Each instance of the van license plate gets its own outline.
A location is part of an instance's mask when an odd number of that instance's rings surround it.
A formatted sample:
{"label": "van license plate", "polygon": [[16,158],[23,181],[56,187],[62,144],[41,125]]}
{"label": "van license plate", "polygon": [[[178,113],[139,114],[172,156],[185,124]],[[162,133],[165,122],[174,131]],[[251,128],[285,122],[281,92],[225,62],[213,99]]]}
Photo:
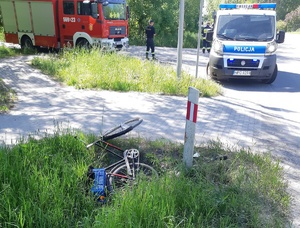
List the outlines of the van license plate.
{"label": "van license plate", "polygon": [[251,76],[251,71],[243,71],[235,70],[233,73],[233,75],[238,76]]}

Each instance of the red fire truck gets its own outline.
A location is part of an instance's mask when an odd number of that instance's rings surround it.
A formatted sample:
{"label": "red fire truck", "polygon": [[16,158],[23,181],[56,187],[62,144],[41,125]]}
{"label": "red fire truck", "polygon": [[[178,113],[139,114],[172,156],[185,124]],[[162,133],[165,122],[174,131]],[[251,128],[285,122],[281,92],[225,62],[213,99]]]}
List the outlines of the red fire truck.
{"label": "red fire truck", "polygon": [[129,11],[125,0],[32,0],[0,0],[0,8],[4,26],[5,40],[9,43],[20,44],[22,48],[45,47],[57,49],[67,47],[79,46],[88,47],[96,45],[106,49],[120,49],[129,45],[128,32],[128,25]]}

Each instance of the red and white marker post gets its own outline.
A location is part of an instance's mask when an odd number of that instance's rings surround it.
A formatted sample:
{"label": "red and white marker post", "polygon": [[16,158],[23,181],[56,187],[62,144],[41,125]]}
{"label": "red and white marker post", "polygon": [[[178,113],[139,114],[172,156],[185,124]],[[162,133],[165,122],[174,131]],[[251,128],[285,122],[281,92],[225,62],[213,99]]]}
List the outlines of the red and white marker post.
{"label": "red and white marker post", "polygon": [[192,167],[193,159],[194,146],[195,136],[195,132],[197,119],[198,105],[200,91],[192,87],[189,87],[188,92],[187,112],[186,117],[185,135],[184,138],[184,147],[183,160],[186,167],[190,168]]}

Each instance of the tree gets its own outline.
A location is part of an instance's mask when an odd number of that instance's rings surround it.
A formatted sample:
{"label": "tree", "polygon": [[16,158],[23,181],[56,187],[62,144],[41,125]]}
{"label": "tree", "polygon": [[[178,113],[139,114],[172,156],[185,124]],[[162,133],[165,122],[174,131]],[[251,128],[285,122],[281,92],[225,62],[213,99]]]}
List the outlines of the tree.
{"label": "tree", "polygon": [[210,9],[212,8],[216,10],[218,9],[218,6],[220,2],[231,3],[233,2],[238,3],[258,3],[256,2],[263,3],[271,3],[269,2],[276,3],[277,5],[277,10],[276,8],[277,14],[277,19],[280,20],[284,20],[286,15],[297,8],[299,5],[300,7],[300,0],[245,0],[238,0],[234,1],[230,0],[207,0]]}
{"label": "tree", "polygon": [[[129,22],[130,32],[130,40],[135,44],[140,45],[144,45],[145,39],[145,27],[147,26],[149,19],[153,19],[155,23],[155,27],[157,35],[155,39],[157,45],[162,46],[169,46],[176,47],[178,39],[179,7],[179,0],[154,0],[150,1],[140,0],[128,0],[128,5],[129,3],[131,13],[131,17]],[[185,24],[184,26],[185,32],[197,33],[198,27],[199,10],[200,4],[200,0],[190,0],[185,2]]]}
{"label": "tree", "polygon": [[290,31],[295,31],[300,28],[300,5],[296,10],[292,11],[286,15],[285,20],[285,21],[287,24],[287,30]]}
{"label": "tree", "polygon": [[273,2],[276,2],[277,4],[277,19],[280,20],[284,20],[286,15],[296,9],[297,9],[298,6],[300,6],[300,0],[277,0]]}
{"label": "tree", "polygon": [[0,27],[4,26],[3,25],[3,22],[1,12],[1,7],[0,10]]}
{"label": "tree", "polygon": [[177,31],[178,23],[178,12],[179,0],[172,1],[168,0],[164,1],[160,0],[147,1],[143,0],[127,0],[131,10],[130,27],[130,37],[133,42],[139,44],[144,43],[145,37],[145,28],[147,25],[149,20],[152,19],[155,21],[155,26],[157,35],[156,38],[156,42],[162,42],[163,38],[169,40],[169,44],[172,44],[177,41],[177,34],[175,38],[175,31]]}

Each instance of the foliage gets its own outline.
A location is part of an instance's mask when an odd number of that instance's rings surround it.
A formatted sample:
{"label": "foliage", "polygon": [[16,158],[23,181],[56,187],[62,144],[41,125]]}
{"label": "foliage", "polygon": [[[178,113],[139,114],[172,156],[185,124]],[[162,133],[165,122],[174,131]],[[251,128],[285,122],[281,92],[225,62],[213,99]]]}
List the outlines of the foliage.
{"label": "foliage", "polygon": [[[156,33],[155,42],[157,46],[173,47],[177,47],[178,35],[179,11],[179,0],[172,1],[170,0],[166,1],[156,0],[151,1],[139,0],[128,0],[131,12],[131,17],[129,22],[130,30],[130,40],[131,44],[138,45],[145,45],[145,29],[148,23],[149,19],[153,19],[155,21],[155,25]],[[199,8],[200,0],[191,0],[185,2],[185,31],[195,33],[197,33],[198,29]]]}
{"label": "foliage", "polygon": [[300,0],[277,0],[274,2],[277,2],[277,19],[280,20],[284,20],[287,14],[291,12],[296,9],[296,8],[300,6]]}
{"label": "foliage", "polygon": [[1,78],[0,79],[0,113],[2,113],[7,111],[12,107],[15,100],[16,100],[16,96],[15,92],[11,89],[7,87]]}
{"label": "foliage", "polygon": [[81,89],[89,88],[119,91],[134,91],[175,95],[186,95],[189,86],[193,86],[201,91],[203,96],[214,96],[221,93],[221,87],[213,81],[193,77],[182,71],[181,79],[177,79],[175,70],[170,66],[160,64],[154,61],[143,61],[139,59],[116,53],[104,53],[96,49],[89,52],[82,50],[75,49],[73,50],[64,52],[58,56],[54,55],[50,58],[34,58],[32,64],[42,70],[43,72],[51,75],[71,86],[74,86]]}
{"label": "foliage", "polygon": [[[38,50],[28,48],[22,49],[19,48],[14,46],[13,47],[7,46],[3,43],[4,44],[0,44],[0,58],[4,58],[8,57],[17,56],[23,54],[25,55],[36,54],[36,51]],[[3,35],[3,33],[0,33],[0,42],[1,40],[1,35]],[[3,39],[4,41],[4,38]]]}
{"label": "foliage", "polygon": [[11,48],[7,47],[3,44],[1,45],[0,46],[0,58],[4,58],[7,57],[20,55],[22,53],[20,49]]}
{"label": "foliage", "polygon": [[186,31],[185,33],[184,31],[184,35],[183,40],[184,40],[183,47],[186,48],[197,48],[198,38],[198,34],[196,33],[194,33]]}
{"label": "foliage", "polygon": [[285,20],[285,21],[287,25],[287,31],[295,31],[300,28],[300,5],[296,10],[292,11],[286,15]]}
{"label": "foliage", "polygon": [[[205,146],[195,148],[201,155],[191,170],[186,170],[181,167],[182,149],[184,145],[159,140],[150,142],[143,139],[117,139],[127,148],[139,148],[144,156],[150,155],[156,169],[160,171],[160,177],[154,182],[141,182],[137,185],[115,191],[108,199],[106,205],[101,206],[95,202],[89,190],[91,186],[86,184],[86,172],[89,165],[100,159],[93,150],[87,150],[81,142],[73,137],[74,133],[69,130],[60,129],[51,136],[47,135],[41,140],[30,139],[26,142],[22,141],[13,147],[0,147],[0,224],[4,227],[112,227],[184,227],[188,228],[199,227],[286,227],[289,221],[287,213],[289,208],[290,198],[286,190],[287,186],[283,178],[283,173],[278,161],[274,161],[270,155],[258,155],[245,150],[224,149],[220,143],[212,143]],[[151,153],[142,152],[142,149],[148,149]],[[221,159],[225,154],[229,159]],[[81,134],[84,139],[89,138]]]}
{"label": "foliage", "polygon": [[[3,41],[4,41],[4,31],[3,27],[0,26],[0,42]],[[1,16],[1,15],[0,14],[0,16]]]}
{"label": "foliage", "polygon": [[69,134],[67,134],[62,137],[57,136],[39,141],[32,140],[27,143],[21,143],[11,149],[7,148],[0,148],[0,212],[1,210],[0,223],[5,227],[9,226],[26,227],[46,227],[51,225],[51,227],[75,227],[79,214],[80,217],[89,216],[88,211],[93,211],[93,202],[85,195],[85,191],[83,178],[88,163],[92,157],[84,150],[82,145]]}
{"label": "foliage", "polygon": [[284,31],[287,31],[286,26],[287,28],[287,23],[284,21],[281,20],[277,22],[276,27],[277,31],[282,31],[280,30]]}
{"label": "foliage", "polygon": [[[277,5],[277,10],[276,8],[277,15],[277,19],[280,20],[284,20],[286,15],[287,14],[295,9],[299,6],[300,6],[300,0],[273,0],[270,2],[278,4]],[[211,12],[218,9],[218,5],[222,2],[224,2],[224,1],[220,0],[208,0],[209,12]],[[267,0],[247,0],[246,2],[249,3],[268,3],[271,1]],[[237,0],[233,3],[245,3],[245,1],[246,0]],[[225,1],[225,3],[232,3],[234,2],[230,0],[225,0]]]}
{"label": "foliage", "polygon": [[[145,45],[145,27],[147,26],[149,19],[154,19],[157,36],[155,40],[157,46],[173,47],[177,47],[178,38],[179,8],[179,4],[180,0],[170,1],[172,0],[164,0],[166,1],[158,0],[149,1],[143,0],[128,0],[127,2],[130,7],[129,33],[130,43],[132,45]],[[199,14],[200,0],[191,0],[185,1],[184,22],[184,30],[188,38],[190,38],[189,34],[194,34],[195,37],[198,32],[198,26]],[[277,20],[284,20],[286,15],[297,9],[300,5],[300,0],[272,0],[272,2],[277,3]],[[218,10],[219,4],[225,1],[219,0],[207,0],[206,10],[203,14],[203,21],[212,21],[212,16],[213,12]],[[186,41],[184,37],[183,43],[184,47],[196,48],[192,44],[191,40]],[[297,25],[295,24],[288,18],[287,23],[293,23],[287,27],[292,30],[297,29]],[[247,3],[251,3],[258,2],[262,3],[269,2],[269,0],[247,0]],[[245,3],[245,0],[236,0],[235,3]],[[2,27],[1,12],[0,13],[0,27]],[[227,0],[224,2],[232,3],[232,0]],[[0,30],[0,40],[2,39]]]}
{"label": "foliage", "polygon": [[167,46],[176,44],[177,40],[178,18],[179,17],[178,12],[179,1],[166,1],[156,0],[152,1],[138,0],[127,0],[131,10],[131,17],[129,22],[130,30],[130,39],[135,40],[142,40],[144,43],[145,37],[145,29],[147,25],[149,20],[152,19],[155,21],[156,37],[156,45],[161,46]]}
{"label": "foliage", "polygon": [[[293,31],[297,30],[300,26],[299,22],[298,21],[299,19],[298,8],[300,5],[300,0],[273,0],[270,2],[278,4],[276,10],[277,14],[277,20],[279,20],[279,24],[277,28],[281,30],[285,30],[289,31]],[[212,17],[212,13],[214,10],[218,10],[218,7],[220,3],[225,1],[217,0],[208,0],[208,15],[207,19],[213,18]],[[247,3],[268,3],[271,1],[267,0],[247,0]],[[238,0],[233,2],[237,3],[245,3],[245,1],[243,0]],[[226,0],[225,3],[232,3],[232,1],[230,0]],[[284,20],[286,24],[284,27],[284,23],[280,22],[280,21]],[[288,18],[285,17],[287,16]]]}
{"label": "foliage", "polygon": [[3,21],[1,11],[1,6],[0,9],[0,27],[4,26],[3,25]]}

